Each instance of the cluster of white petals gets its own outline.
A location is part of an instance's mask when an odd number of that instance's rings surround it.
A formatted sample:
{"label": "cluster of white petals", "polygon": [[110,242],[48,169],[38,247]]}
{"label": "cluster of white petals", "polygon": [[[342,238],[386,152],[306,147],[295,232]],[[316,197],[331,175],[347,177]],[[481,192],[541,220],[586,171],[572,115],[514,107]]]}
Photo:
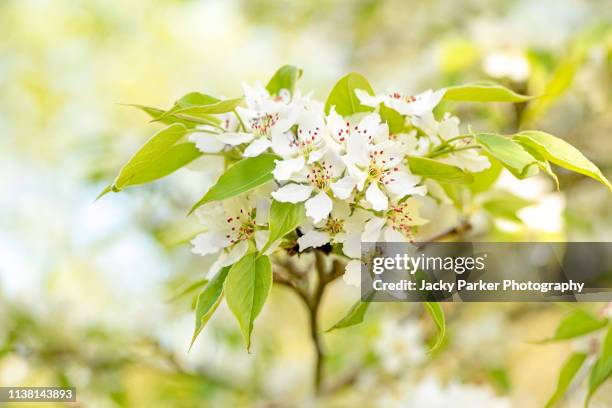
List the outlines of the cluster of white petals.
{"label": "cluster of white petals", "polygon": [[[459,136],[459,119],[446,115],[440,122],[434,118],[433,111],[444,95],[444,90],[428,91],[414,97],[397,93],[373,95],[361,90],[355,92],[362,105],[372,107],[371,111],[344,117],[332,106],[327,113],[322,103],[297,91],[292,94],[284,90],[277,95],[270,95],[265,87],[244,85],[245,107],[238,107],[235,113],[220,115],[222,132],[204,125],[190,135],[190,139],[204,153],[238,152],[243,157],[255,157],[264,153],[272,153],[278,156],[273,173],[274,181],[271,185],[247,193],[237,199],[211,203],[199,208],[197,212],[206,230],[192,241],[194,253],[203,254],[220,254],[213,270],[237,261],[247,251],[250,241],[259,249],[267,239],[267,215],[271,200],[290,203],[304,203],[306,219],[297,229],[299,251],[331,244],[338,247],[350,260],[345,280],[358,284],[360,243],[377,241],[406,242],[413,240],[416,228],[428,222],[419,215],[420,199],[428,193],[421,177],[411,173],[407,164],[408,156],[423,156],[442,144]],[[487,158],[470,149],[444,155],[440,160],[470,171],[480,171],[490,166]],[[381,117],[380,109],[383,105],[396,111],[405,119],[406,132],[391,134],[387,123]]]}

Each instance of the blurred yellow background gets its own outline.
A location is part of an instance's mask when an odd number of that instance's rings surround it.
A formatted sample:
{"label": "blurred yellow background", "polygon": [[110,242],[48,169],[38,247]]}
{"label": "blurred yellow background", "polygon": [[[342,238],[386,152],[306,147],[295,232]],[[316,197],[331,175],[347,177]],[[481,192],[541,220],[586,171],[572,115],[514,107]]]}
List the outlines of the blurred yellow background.
{"label": "blurred yellow background", "polygon": [[[185,242],[197,226],[183,215],[213,181],[213,175],[184,169],[160,182],[93,200],[132,152],[158,128],[144,114],[121,104],[136,103],[167,108],[180,96],[193,90],[232,97],[240,95],[242,82],[266,81],[278,67],[289,62],[305,70],[299,86],[323,100],[337,79],[351,70],[363,73],[377,90],[396,89],[413,93],[479,79],[496,80],[518,91],[545,96],[526,106],[457,104],[448,106],[476,129],[510,132],[535,126],[574,143],[610,177],[612,173],[612,9],[608,0],[522,0],[300,1],[242,0],[6,0],[0,1],[0,324],[0,385],[69,385],[77,387],[80,406],[110,407],[199,406],[358,406],[413,407],[423,400],[462,408],[480,400],[484,406],[542,407],[555,388],[559,366],[574,344],[536,345],[529,343],[552,333],[564,307],[540,304],[464,304],[448,306],[449,335],[445,348],[430,357],[424,351],[435,329],[417,304],[375,304],[363,325],[326,335],[327,375],[332,390],[316,404],[311,389],[312,354],[305,311],[292,293],[278,287],[255,326],[253,354],[244,351],[238,327],[222,307],[188,354],[193,327],[192,293],[172,299],[192,282],[202,278],[209,262],[191,254]],[[502,176],[502,187],[538,202],[521,214],[522,224],[512,225],[499,219],[488,223],[484,235],[493,239],[612,241],[612,203],[608,192],[592,180],[561,173],[561,194],[544,177],[522,182]],[[324,326],[334,323],[360,294],[339,280],[322,306]],[[592,406],[612,406],[610,383],[594,398]],[[582,406],[584,390],[572,392],[566,406]]]}

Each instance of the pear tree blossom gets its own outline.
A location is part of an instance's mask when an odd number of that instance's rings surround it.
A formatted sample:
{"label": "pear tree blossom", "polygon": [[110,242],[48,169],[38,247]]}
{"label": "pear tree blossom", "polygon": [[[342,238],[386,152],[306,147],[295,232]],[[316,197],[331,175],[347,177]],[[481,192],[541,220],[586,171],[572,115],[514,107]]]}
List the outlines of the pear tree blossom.
{"label": "pear tree blossom", "polygon": [[[287,64],[279,69],[266,85],[243,85],[243,95],[233,99],[220,99],[196,92],[184,96],[172,109],[142,108],[165,126],[149,139],[121,169],[113,182],[100,193],[118,192],[130,186],[152,182],[187,166],[194,170],[223,163],[223,172],[192,208],[203,230],[191,239],[192,252],[214,259],[206,275],[208,280],[196,304],[196,329],[194,340],[223,298],[237,319],[248,350],[251,346],[251,332],[275,281],[296,292],[305,303],[311,315],[310,333],[317,351],[315,388],[321,390],[323,358],[317,310],[328,284],[341,276],[348,285],[360,286],[362,242],[400,242],[406,245],[439,238],[434,227],[448,223],[444,211],[450,207],[464,219],[478,218],[495,206],[486,207],[486,190],[491,190],[501,173],[521,179],[534,176],[540,171],[555,178],[550,162],[595,179],[612,191],[612,186],[598,168],[572,146],[550,134],[534,130],[505,135],[463,126],[457,116],[440,110],[442,100],[516,102],[530,99],[500,85],[467,85],[412,94],[401,90],[377,94],[364,76],[352,72],[338,81],[324,103],[296,88],[303,71]],[[331,330],[361,323],[369,302],[359,300]],[[382,343],[381,351],[421,338],[413,325],[392,335],[392,341]],[[443,323],[443,311],[437,303],[429,302],[427,310],[438,324]],[[409,361],[418,365],[424,350],[400,348]],[[383,364],[391,373],[404,369],[390,360]],[[474,186],[479,175],[490,184]]]}

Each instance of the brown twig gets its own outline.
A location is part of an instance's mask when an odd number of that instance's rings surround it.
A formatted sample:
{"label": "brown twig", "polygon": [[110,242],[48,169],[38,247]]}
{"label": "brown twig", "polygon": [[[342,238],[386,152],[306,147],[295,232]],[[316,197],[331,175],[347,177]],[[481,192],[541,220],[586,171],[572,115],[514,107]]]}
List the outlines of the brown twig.
{"label": "brown twig", "polygon": [[312,265],[317,274],[313,284],[309,285],[311,278],[305,271],[300,270],[294,261],[288,258],[276,260],[277,267],[274,271],[274,282],[291,289],[301,298],[307,309],[309,321],[309,332],[313,343],[315,355],[314,374],[314,386],[316,395],[320,395],[323,389],[324,379],[324,365],[325,355],[318,318],[321,302],[327,285],[343,274],[345,265],[341,260],[335,259],[329,269],[327,264],[326,254],[318,250],[313,250],[315,259]]}

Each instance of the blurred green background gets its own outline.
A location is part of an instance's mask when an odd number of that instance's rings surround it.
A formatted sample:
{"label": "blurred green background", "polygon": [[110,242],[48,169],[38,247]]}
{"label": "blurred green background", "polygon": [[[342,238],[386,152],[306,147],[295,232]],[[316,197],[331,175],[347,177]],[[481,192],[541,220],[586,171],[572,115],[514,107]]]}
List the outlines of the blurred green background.
{"label": "blurred green background", "polygon": [[[609,178],[612,174],[612,9],[608,0],[435,0],[334,1],[208,0],[0,0],[0,310],[0,385],[68,385],[78,387],[79,406],[112,407],[275,406],[437,406],[541,407],[553,391],[561,362],[576,344],[535,345],[529,342],[549,336],[565,308],[555,304],[463,304],[447,307],[449,330],[447,344],[432,356],[425,353],[435,329],[417,304],[375,304],[363,325],[325,335],[327,394],[316,403],[311,391],[312,355],[304,306],[285,288],[276,288],[255,328],[253,354],[245,352],[238,328],[225,307],[220,309],[189,354],[187,350],[193,329],[193,292],[181,295],[188,286],[204,276],[210,260],[192,255],[186,242],[198,226],[183,215],[213,181],[216,175],[185,169],[158,183],[93,200],[131,153],[158,128],[143,113],[120,104],[135,103],[165,107],[185,93],[196,90],[227,97],[240,95],[242,82],[266,81],[278,67],[288,62],[305,69],[299,86],[322,100],[338,78],[353,69],[364,74],[377,90],[396,89],[412,93],[481,79],[496,80],[520,92],[545,96],[526,105],[447,104],[446,108],[477,129],[504,132],[536,127],[568,140],[584,152]],[[497,187],[535,201],[513,222],[473,212],[482,239],[612,241],[612,203],[609,192],[592,180],[560,172],[561,194],[545,177],[519,182],[504,174]],[[339,280],[322,305],[324,327],[334,323],[360,294]],[[610,384],[594,398],[592,406],[612,407]],[[584,390],[573,391],[566,406],[581,406]]]}

